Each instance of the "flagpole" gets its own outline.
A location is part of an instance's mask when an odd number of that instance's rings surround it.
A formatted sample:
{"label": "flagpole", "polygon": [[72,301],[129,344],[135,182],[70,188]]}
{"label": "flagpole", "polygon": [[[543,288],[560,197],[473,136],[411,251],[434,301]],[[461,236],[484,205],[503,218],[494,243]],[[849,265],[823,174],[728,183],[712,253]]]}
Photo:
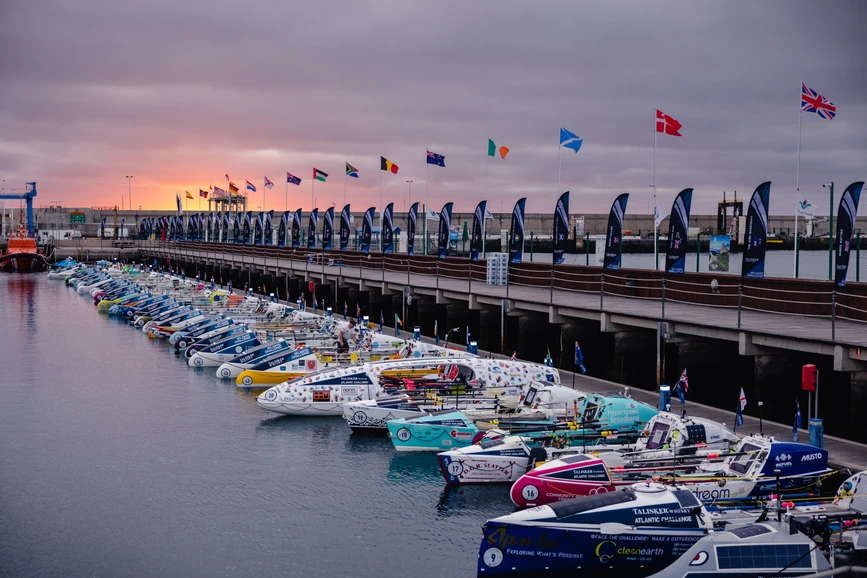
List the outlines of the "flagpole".
{"label": "flagpole", "polygon": [[424,208],[423,227],[423,231],[424,255],[427,255],[428,248],[427,237],[427,207],[428,201],[429,179],[429,165],[426,158],[426,184],[425,197]]}
{"label": "flagpole", "polygon": [[288,176],[287,176],[285,184],[285,207],[284,211],[288,211]]}
{"label": "flagpole", "polygon": [[[558,147],[558,181],[557,194],[557,198],[559,198],[561,187],[561,163],[562,143]],[[555,201],[556,204],[556,198]]]}
{"label": "flagpole", "polygon": [[382,252],[382,226],[383,222],[382,197],[382,170],[380,170],[380,181],[379,200],[380,222],[380,233],[379,238],[380,252]]}
{"label": "flagpole", "polygon": [[656,170],[657,135],[658,134],[656,120],[657,109],[654,109],[654,125],[653,123],[654,139],[653,166],[653,189],[654,211],[653,217],[654,223],[654,249],[655,269],[659,270],[658,247],[658,227],[656,213],[658,211],[657,204]]}
{"label": "flagpole", "polygon": [[316,178],[315,169],[314,171],[314,177],[311,181],[311,212],[313,211],[312,210],[315,205],[315,184]]}
{"label": "flagpole", "polygon": [[344,178],[343,197],[343,204],[345,207],[346,203],[346,183],[347,181],[346,176],[347,176],[345,171]]}
{"label": "flagpole", "polygon": [[[801,96],[799,93],[799,103],[798,108],[799,112],[798,135],[798,146],[796,170],[796,203],[800,203],[799,184],[800,160],[801,146],[801,131],[802,121]],[[798,261],[798,208],[796,204],[795,217],[794,240],[794,277],[797,277],[798,273],[798,269],[797,265]]]}

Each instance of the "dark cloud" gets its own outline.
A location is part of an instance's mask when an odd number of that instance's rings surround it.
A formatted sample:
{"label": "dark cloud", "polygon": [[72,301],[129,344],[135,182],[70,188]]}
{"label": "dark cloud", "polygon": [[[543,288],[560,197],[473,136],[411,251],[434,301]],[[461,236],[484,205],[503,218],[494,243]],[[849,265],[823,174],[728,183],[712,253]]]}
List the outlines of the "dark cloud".
{"label": "dark cloud", "polygon": [[[475,2],[399,3],[346,1],[234,3],[198,0],[138,3],[11,0],[0,5],[0,54],[0,171],[7,182],[37,180],[48,198],[63,198],[67,204],[101,204],[126,188],[125,174],[134,173],[137,197],[152,206],[171,206],[174,190],[220,183],[224,172],[259,183],[264,173],[280,185],[286,169],[308,180],[313,164],[333,174],[328,184],[317,186],[318,205],[341,201],[344,159],[362,171],[348,192],[361,205],[377,202],[380,154],[401,165],[399,176],[384,175],[384,198],[400,200],[412,178],[414,199],[424,190],[426,147],[446,155],[448,169],[430,169],[430,204],[452,200],[465,212],[486,193],[494,209],[526,194],[529,212],[552,210],[557,188],[557,129],[562,123],[586,141],[579,154],[563,151],[561,185],[574,191],[574,212],[605,212],[618,191],[634,193],[629,209],[645,211],[653,177],[653,111],[656,106],[682,121],[684,138],[659,136],[656,177],[663,206],[683,187],[695,186],[694,212],[710,212],[723,190],[748,194],[760,181],[773,180],[772,213],[791,213],[795,182],[798,88],[801,77],[840,107],[834,121],[803,116],[801,190],[818,198],[821,184],[832,179],[844,185],[864,177],[867,154],[867,78],[864,74],[866,5],[859,1],[812,3],[804,1],[748,2]],[[506,162],[484,156],[489,136],[512,149]],[[311,202],[306,181],[291,204]]]}

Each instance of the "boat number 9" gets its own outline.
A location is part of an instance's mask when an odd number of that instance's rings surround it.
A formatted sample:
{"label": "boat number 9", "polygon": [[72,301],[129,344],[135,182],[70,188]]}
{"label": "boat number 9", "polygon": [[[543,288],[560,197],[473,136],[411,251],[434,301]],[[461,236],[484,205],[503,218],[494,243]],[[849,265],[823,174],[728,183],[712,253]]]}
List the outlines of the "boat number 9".
{"label": "boat number 9", "polygon": [[265,394],[265,399],[268,401],[273,401],[276,399],[277,395],[276,391],[272,390],[268,390]]}
{"label": "boat number 9", "polygon": [[463,471],[463,467],[462,463],[453,461],[447,466],[447,470],[450,475],[455,476],[460,475]]}
{"label": "boat number 9", "polygon": [[397,433],[397,437],[400,441],[404,442],[408,441],[411,437],[411,435],[410,431],[406,428],[400,428]]}
{"label": "boat number 9", "polygon": [[491,568],[499,566],[502,562],[504,558],[503,552],[499,549],[495,547],[491,547],[486,550],[483,555],[483,560],[485,565]]}
{"label": "boat number 9", "polygon": [[539,492],[535,485],[529,484],[522,488],[521,494],[524,499],[528,501],[533,501],[539,497]]}

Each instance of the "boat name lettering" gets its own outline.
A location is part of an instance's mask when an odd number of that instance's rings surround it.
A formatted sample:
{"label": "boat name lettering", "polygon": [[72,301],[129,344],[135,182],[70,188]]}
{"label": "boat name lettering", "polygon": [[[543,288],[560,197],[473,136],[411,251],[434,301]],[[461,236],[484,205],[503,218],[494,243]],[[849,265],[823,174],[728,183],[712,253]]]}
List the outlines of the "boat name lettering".
{"label": "boat name lettering", "polygon": [[824,457],[822,453],[813,453],[811,454],[805,454],[801,459],[802,462],[807,461],[820,460]]}
{"label": "boat name lettering", "polygon": [[730,498],[730,490],[726,489],[712,490],[704,490],[694,489],[693,492],[699,500],[705,501],[709,500],[722,499],[726,499]]}

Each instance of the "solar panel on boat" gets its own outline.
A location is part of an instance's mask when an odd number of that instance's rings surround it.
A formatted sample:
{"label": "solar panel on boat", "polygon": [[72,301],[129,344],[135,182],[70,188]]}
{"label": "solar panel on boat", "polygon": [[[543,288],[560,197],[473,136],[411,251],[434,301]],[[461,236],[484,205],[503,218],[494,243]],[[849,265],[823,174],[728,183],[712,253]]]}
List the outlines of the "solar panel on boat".
{"label": "solar panel on boat", "polygon": [[612,492],[588,496],[583,496],[573,499],[553,503],[548,505],[554,512],[558,519],[562,518],[601,507],[633,501],[637,499],[633,491],[628,489],[617,492]]}
{"label": "solar panel on boat", "polygon": [[747,525],[730,530],[730,533],[741,539],[752,537],[764,534],[771,533],[771,530],[765,526],[761,525]]}
{"label": "solar panel on boat", "polygon": [[716,550],[719,570],[750,569],[759,569],[780,570],[784,568],[795,569],[812,569],[813,565],[809,544],[763,544],[761,545],[726,546],[718,546]]}
{"label": "solar panel on boat", "polygon": [[567,464],[572,464],[591,460],[595,458],[582,454],[575,454],[560,458],[561,461]]}
{"label": "solar panel on boat", "polygon": [[682,508],[688,508],[697,507],[701,505],[699,501],[691,491],[687,490],[673,490],[672,493],[675,497]]}

